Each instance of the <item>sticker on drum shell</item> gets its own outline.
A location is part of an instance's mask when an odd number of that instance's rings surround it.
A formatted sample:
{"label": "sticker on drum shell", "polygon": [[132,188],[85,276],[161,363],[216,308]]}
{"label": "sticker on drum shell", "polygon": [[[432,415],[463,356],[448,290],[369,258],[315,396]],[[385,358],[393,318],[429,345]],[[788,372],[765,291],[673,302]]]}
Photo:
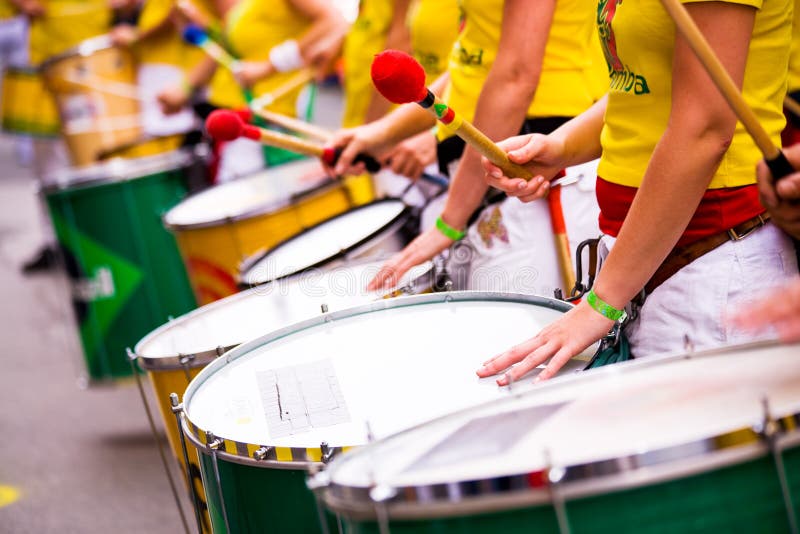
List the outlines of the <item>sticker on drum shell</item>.
{"label": "sticker on drum shell", "polygon": [[65,133],[70,134],[74,134],[88,132],[93,130],[96,119],[106,114],[105,104],[104,100],[96,95],[88,94],[72,94],[61,99],[60,104],[63,126]]}

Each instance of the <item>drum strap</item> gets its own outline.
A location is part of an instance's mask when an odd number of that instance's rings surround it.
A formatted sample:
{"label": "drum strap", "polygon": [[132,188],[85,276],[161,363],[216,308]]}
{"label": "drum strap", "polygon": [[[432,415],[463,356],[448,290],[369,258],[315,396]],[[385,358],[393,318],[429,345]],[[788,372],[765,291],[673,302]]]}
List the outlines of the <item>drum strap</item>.
{"label": "drum strap", "polygon": [[645,297],[683,268],[698,258],[715,249],[729,241],[738,241],[745,238],[757,229],[762,227],[769,221],[770,217],[769,213],[764,213],[745,221],[731,229],[702,239],[685,246],[677,247],[673,249],[645,286],[644,291]]}

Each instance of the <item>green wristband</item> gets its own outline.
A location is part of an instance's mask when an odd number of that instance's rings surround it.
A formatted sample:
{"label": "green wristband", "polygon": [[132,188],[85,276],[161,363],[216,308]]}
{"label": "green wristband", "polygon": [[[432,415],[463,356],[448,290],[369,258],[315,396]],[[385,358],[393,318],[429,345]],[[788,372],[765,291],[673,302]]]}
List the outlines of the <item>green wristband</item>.
{"label": "green wristband", "polygon": [[445,222],[443,220],[441,216],[439,216],[436,221],[436,228],[446,237],[454,241],[458,241],[464,238],[467,233],[464,231],[458,230],[452,227]]}
{"label": "green wristband", "polygon": [[604,301],[597,296],[594,290],[590,290],[586,299],[590,307],[608,319],[615,321],[622,321],[626,318],[626,314],[625,310],[621,310],[614,307]]}

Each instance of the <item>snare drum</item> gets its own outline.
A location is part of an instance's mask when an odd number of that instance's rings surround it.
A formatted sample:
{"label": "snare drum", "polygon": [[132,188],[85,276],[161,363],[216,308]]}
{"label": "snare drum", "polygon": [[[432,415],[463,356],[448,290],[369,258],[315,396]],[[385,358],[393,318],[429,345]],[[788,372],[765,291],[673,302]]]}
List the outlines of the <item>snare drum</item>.
{"label": "snare drum", "polygon": [[74,165],[83,166],[97,161],[100,155],[139,140],[142,135],[139,112],[139,102],[136,87],[136,68],[133,55],[129,50],[113,46],[109,36],[99,36],[82,42],[76,47],[45,61],[41,67],[46,85],[55,97],[62,126],[62,131]]}
{"label": "snare drum", "polygon": [[173,236],[161,224],[161,215],[185,197],[186,189],[184,170],[192,162],[193,156],[180,151],[168,154],[134,160],[116,160],[79,169],[69,169],[47,177],[45,195],[58,240],[62,249],[72,284],[72,295],[89,380],[98,381],[130,376],[132,371],[124,350],[169,318],[186,313],[196,306]]}
{"label": "snare drum", "polygon": [[13,134],[30,135],[40,137],[55,137],[59,131],[59,124],[57,111],[52,95],[45,88],[38,69],[32,68],[6,67],[3,77],[2,88],[2,131]]}
{"label": "snare drum", "polygon": [[244,262],[241,268],[240,284],[246,288],[312,269],[331,268],[356,259],[383,256],[400,251],[414,237],[410,227],[411,215],[409,208],[399,199],[383,199],[359,207],[332,218],[302,232],[264,253],[256,255]]}
{"label": "snare drum", "polygon": [[[207,366],[191,383],[183,396],[183,430],[199,451],[200,467],[215,532],[319,532],[320,528],[312,495],[305,487],[306,471],[318,468],[334,454],[367,443],[371,436],[383,437],[449,412],[509,394],[492,379],[477,379],[475,371],[485,359],[556,319],[572,306],[563,302],[530,296],[468,292],[409,296],[328,313],[287,327],[236,348]],[[533,383],[528,379],[517,384],[521,391]],[[574,360],[567,368],[575,368],[585,362]]]}
{"label": "snare drum", "polygon": [[346,532],[492,533],[496,532],[647,533],[791,532],[790,520],[800,509],[800,344],[788,346],[750,346],[715,351],[656,365],[625,364],[595,371],[562,382],[507,399],[447,416],[336,459],[315,483],[328,486],[322,492],[327,507],[343,521]]}
{"label": "snare drum", "polygon": [[[283,280],[234,295],[213,303],[173,320],[150,333],[137,344],[134,350],[141,367],[147,371],[153,387],[169,442],[177,459],[186,470],[177,426],[169,398],[170,393],[184,391],[193,377],[204,367],[220,355],[244,342],[292,323],[310,318],[320,313],[323,306],[333,311],[379,299],[383,293],[368,293],[363,290],[381,266],[381,262],[367,262],[321,273],[316,272]],[[428,262],[412,269],[398,287],[397,291],[407,294],[426,290],[433,285],[433,266]],[[200,470],[192,454],[188,471],[194,487],[196,504],[205,518],[204,531],[211,532],[205,499],[200,479]]]}
{"label": "snare drum", "polygon": [[354,186],[361,193],[362,183],[337,181],[327,177],[320,163],[312,159],[287,164],[211,188],[188,198],[165,215],[164,224],[175,234],[199,304],[205,304],[238,292],[237,279],[241,262],[259,250],[273,246],[307,228],[358,205],[352,194]]}

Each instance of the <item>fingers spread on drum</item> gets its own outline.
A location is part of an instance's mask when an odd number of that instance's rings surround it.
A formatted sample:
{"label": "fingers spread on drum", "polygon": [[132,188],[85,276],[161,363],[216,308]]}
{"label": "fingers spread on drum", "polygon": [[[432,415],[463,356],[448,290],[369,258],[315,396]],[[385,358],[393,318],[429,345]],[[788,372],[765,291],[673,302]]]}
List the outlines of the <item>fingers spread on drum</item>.
{"label": "fingers spread on drum", "polygon": [[[513,365],[525,359],[529,354],[540,346],[539,335],[526,341],[486,361],[481,368],[477,370],[477,375],[482,378],[495,375],[507,369]],[[498,379],[498,383],[506,378]]]}
{"label": "fingers spread on drum", "polygon": [[369,283],[367,287],[367,291],[376,291],[382,289],[387,289],[397,285],[402,273],[393,259],[385,263]]}

